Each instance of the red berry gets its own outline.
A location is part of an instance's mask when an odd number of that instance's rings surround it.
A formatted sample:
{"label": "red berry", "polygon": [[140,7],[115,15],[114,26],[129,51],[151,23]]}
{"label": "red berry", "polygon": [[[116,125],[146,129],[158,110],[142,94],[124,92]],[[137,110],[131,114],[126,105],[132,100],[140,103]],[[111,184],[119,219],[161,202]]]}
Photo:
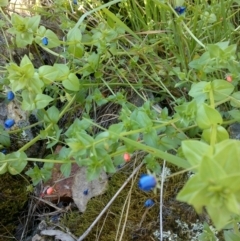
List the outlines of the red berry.
{"label": "red berry", "polygon": [[49,187],[46,192],[49,196],[50,195],[52,194],[54,190],[53,187]]}
{"label": "red berry", "polygon": [[227,75],[226,78],[226,79],[228,82],[232,82],[232,76],[231,75]]}
{"label": "red berry", "polygon": [[129,162],[131,159],[131,157],[129,153],[124,153],[124,154],[123,158],[125,162]]}

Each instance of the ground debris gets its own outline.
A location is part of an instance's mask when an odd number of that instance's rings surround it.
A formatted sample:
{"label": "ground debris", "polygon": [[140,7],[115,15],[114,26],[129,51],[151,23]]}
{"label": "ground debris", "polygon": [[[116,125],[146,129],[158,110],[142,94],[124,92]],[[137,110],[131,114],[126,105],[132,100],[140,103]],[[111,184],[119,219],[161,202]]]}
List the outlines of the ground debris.
{"label": "ground debris", "polygon": [[70,236],[70,235],[63,232],[59,230],[42,230],[41,233],[41,235],[48,236],[54,236],[56,240],[57,239],[58,239],[62,241],[75,241],[75,239]]}

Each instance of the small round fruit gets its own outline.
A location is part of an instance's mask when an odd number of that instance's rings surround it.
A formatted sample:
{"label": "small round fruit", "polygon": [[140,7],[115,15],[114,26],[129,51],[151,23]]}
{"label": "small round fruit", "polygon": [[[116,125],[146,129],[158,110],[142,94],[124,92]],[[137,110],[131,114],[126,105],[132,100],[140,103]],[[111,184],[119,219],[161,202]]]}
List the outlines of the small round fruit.
{"label": "small round fruit", "polygon": [[232,82],[232,76],[231,75],[227,75],[226,78],[226,79],[228,82]]}
{"label": "small round fruit", "polygon": [[131,159],[131,157],[129,153],[124,153],[124,154],[123,158],[125,162],[129,162]]}
{"label": "small round fruit", "polygon": [[49,187],[46,192],[49,196],[50,195],[52,194],[54,190],[53,187]]}

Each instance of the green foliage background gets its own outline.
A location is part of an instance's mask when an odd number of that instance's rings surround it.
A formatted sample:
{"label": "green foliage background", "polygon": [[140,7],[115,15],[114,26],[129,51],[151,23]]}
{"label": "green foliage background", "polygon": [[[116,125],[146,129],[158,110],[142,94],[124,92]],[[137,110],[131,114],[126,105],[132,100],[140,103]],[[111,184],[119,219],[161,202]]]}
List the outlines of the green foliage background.
{"label": "green foliage background", "polygon": [[[160,160],[165,160],[187,171],[191,170],[194,174],[179,193],[177,199],[192,204],[198,213],[205,207],[215,226],[219,229],[234,227],[239,220],[240,209],[239,182],[240,173],[239,160],[239,140],[230,140],[227,129],[230,124],[239,121],[240,98],[238,88],[240,79],[238,50],[239,32],[239,1],[182,1],[154,1],[115,0],[104,4],[99,1],[88,1],[80,7],[80,2],[74,3],[62,1],[57,1],[48,7],[34,6],[32,17],[24,17],[14,13],[9,18],[4,7],[9,3],[0,1],[2,17],[1,28],[9,47],[22,48],[32,47],[53,57],[55,61],[52,65],[46,64],[39,53],[41,65],[37,66],[32,63],[33,56],[29,54],[23,55],[19,63],[14,62],[10,52],[8,62],[2,70],[1,89],[4,93],[6,87],[13,91],[23,110],[36,114],[43,128],[35,138],[14,152],[0,155],[0,174],[8,173],[15,175],[23,171],[32,178],[33,185],[50,178],[53,163],[61,163],[64,176],[69,176],[73,159],[80,166],[88,166],[88,180],[96,179],[100,172],[115,173],[118,166],[125,163],[122,157],[125,152],[133,154],[140,151],[145,153],[143,161],[148,169],[159,176],[161,172]],[[116,123],[104,126],[97,122],[96,110],[108,104],[114,104],[119,106]],[[52,153],[44,159],[28,157],[24,151],[41,139],[46,139],[48,148]],[[21,130],[2,130],[0,142],[4,149],[10,145],[10,134]],[[74,120],[69,120],[63,128],[58,124],[64,116],[70,115],[81,108],[81,115]],[[57,25],[61,31],[60,35],[42,24],[45,19]],[[240,235],[236,227],[232,233],[225,232],[225,240],[236,240]],[[128,98],[130,92],[134,93],[134,98],[142,100],[143,105],[134,105]],[[58,142],[65,146],[58,155],[53,154],[53,148]],[[186,12],[180,15],[173,9],[179,6],[186,6]],[[33,162],[32,167],[25,171],[28,162]],[[47,46],[42,43],[43,37],[48,39]],[[36,162],[45,162],[40,169]],[[226,76],[231,76],[232,81],[226,81]],[[60,103],[60,108],[55,107]]]}

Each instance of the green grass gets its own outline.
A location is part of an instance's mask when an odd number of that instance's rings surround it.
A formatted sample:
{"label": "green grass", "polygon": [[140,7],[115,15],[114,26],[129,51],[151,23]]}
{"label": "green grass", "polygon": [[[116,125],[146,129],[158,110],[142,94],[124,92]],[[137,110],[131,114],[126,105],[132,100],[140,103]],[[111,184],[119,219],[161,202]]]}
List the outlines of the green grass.
{"label": "green grass", "polygon": [[[219,143],[226,141],[226,146],[231,144],[236,147],[232,152],[238,155],[237,144],[229,139],[227,129],[229,124],[240,120],[239,112],[240,102],[239,86],[240,76],[238,49],[239,37],[239,1],[214,0],[210,1],[200,0],[191,1],[177,0],[173,1],[153,0],[118,0],[101,2],[94,0],[82,2],[60,1],[46,3],[46,6],[33,6],[33,15],[41,15],[41,22],[39,17],[23,18],[14,15],[9,19],[2,8],[2,13],[5,18],[0,24],[9,49],[13,46],[19,51],[20,61],[15,61],[11,53],[7,58],[10,62],[2,70],[1,91],[5,94],[5,87],[10,88],[15,92],[17,101],[26,112],[36,112],[43,129],[33,140],[8,155],[1,155],[0,173],[9,172],[13,174],[24,171],[28,162],[45,162],[43,168],[34,167],[26,172],[35,184],[50,177],[52,163],[63,163],[63,173],[68,176],[73,158],[81,166],[87,166],[89,179],[96,179],[102,169],[114,174],[116,166],[123,163],[122,155],[126,152],[133,153],[144,152],[144,161],[146,168],[159,175],[161,167],[159,159],[163,159],[179,167],[201,173],[209,171],[202,163],[210,161],[197,150],[193,152],[189,146],[196,144],[215,161],[214,153],[219,151]],[[182,200],[192,205],[198,210],[207,205],[211,217],[219,229],[223,228],[228,216],[239,214],[235,204],[240,202],[236,188],[225,187],[222,179],[208,180],[208,175],[199,175],[200,185],[206,182],[209,186],[221,183],[217,197],[225,211],[221,220],[216,222],[216,212],[212,208],[212,200],[197,202],[193,188],[189,187],[180,195]],[[28,157],[22,153],[40,139],[46,139],[50,155],[43,159]],[[8,131],[1,128],[2,136],[0,143],[3,149],[10,145],[10,134],[23,131],[19,129]],[[222,168],[227,170],[226,176],[231,179],[236,173],[212,161],[213,169]],[[57,143],[66,146],[59,155],[53,155]],[[184,5],[186,9],[183,14],[178,14],[174,9]],[[208,190],[210,197],[215,197],[215,187]],[[42,44],[42,37],[48,37],[49,45]],[[225,80],[226,75],[231,75],[233,79],[231,83]],[[232,200],[225,198],[225,191],[230,192]],[[20,49],[31,52],[24,56]],[[16,159],[22,164],[16,166]],[[187,142],[193,140],[197,142]]]}

